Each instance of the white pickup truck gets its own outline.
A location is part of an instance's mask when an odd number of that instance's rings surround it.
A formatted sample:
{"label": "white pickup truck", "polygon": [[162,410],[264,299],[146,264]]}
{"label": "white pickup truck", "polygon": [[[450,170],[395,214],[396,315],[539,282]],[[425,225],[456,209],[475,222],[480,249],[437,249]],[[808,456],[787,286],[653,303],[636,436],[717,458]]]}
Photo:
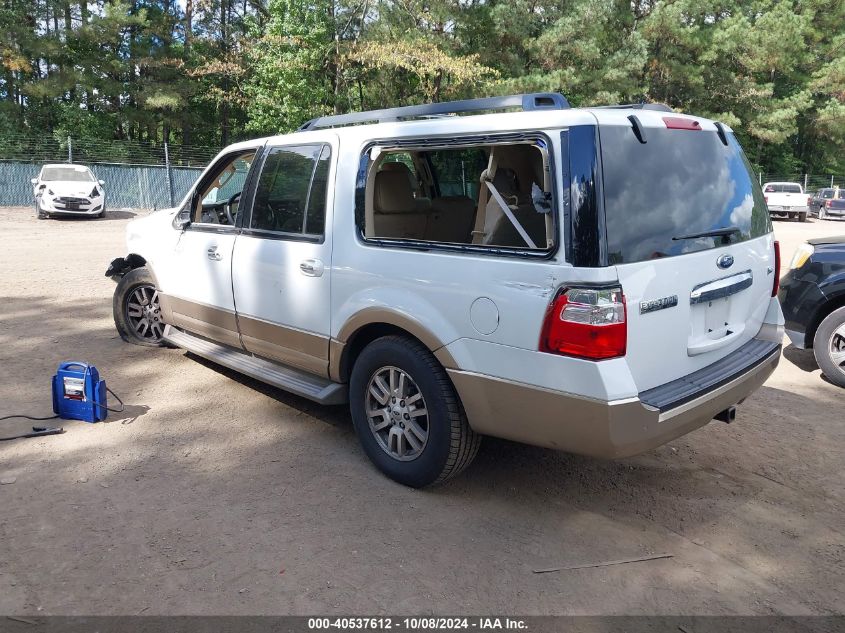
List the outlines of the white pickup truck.
{"label": "white pickup truck", "polygon": [[770,215],[784,217],[797,218],[802,222],[806,221],[809,208],[809,199],[800,184],[791,182],[770,182],[763,185],[763,191]]}

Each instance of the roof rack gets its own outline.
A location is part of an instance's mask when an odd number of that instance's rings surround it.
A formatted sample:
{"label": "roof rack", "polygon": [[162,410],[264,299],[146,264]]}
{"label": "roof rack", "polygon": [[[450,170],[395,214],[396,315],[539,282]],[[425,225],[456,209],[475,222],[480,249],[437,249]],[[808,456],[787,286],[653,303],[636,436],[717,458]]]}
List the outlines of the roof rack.
{"label": "roof rack", "polygon": [[395,122],[404,119],[441,116],[464,113],[503,110],[517,108],[525,111],[569,109],[571,105],[563,95],[556,93],[535,93],[445,102],[392,108],[338,115],[323,116],[308,121],[298,129],[302,131],[367,123]]}
{"label": "roof rack", "polygon": [[593,106],[588,106],[592,109],[634,109],[649,110],[667,112],[674,112],[674,110],[668,105],[660,103],[637,103],[635,104],[623,104],[615,105]]}

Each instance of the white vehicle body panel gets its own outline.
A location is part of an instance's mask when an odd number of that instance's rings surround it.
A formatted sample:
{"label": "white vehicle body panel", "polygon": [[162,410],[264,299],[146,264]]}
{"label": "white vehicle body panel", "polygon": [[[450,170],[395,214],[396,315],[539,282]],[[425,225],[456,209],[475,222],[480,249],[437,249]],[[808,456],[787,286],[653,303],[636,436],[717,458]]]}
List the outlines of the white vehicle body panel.
{"label": "white vehicle body panel", "polygon": [[[328,368],[331,343],[346,343],[346,325],[367,313],[393,314],[439,343],[430,351],[445,354],[454,365],[447,369],[600,403],[635,403],[641,393],[711,366],[758,337],[766,325],[782,329],[783,319],[772,291],[775,269],[772,233],[730,245],[664,258],[598,267],[573,267],[565,258],[567,231],[559,203],[557,247],[548,257],[532,259],[476,252],[382,246],[363,240],[356,224],[356,189],[362,153],[367,145],[416,138],[426,140],[508,132],[544,133],[554,162],[562,159],[561,132],[575,125],[630,126],[630,110],[565,110],[484,115],[354,126],[339,130],[303,132],[235,145],[225,151],[289,144],[330,143],[332,148],[324,240],[320,242],[267,238],[234,230],[221,232],[173,228],[176,210],[162,211],[130,224],[127,241],[128,251],[144,257],[164,295],[216,308],[242,319],[325,341],[325,364],[319,354],[310,358],[283,343],[263,342],[241,334],[226,341],[231,346],[337,380]],[[597,362],[538,351],[541,330],[551,303],[559,289],[581,285],[621,285],[626,300],[627,346],[626,356]],[[750,283],[739,292],[703,304],[691,301],[695,288],[750,271]],[[634,111],[645,129],[665,129],[664,112]],[[639,304],[675,296],[676,306],[642,314]],[[552,175],[557,201],[569,199],[559,168]],[[704,133],[714,133],[714,122],[672,113],[676,117],[698,120]],[[716,265],[722,255],[734,257],[729,271]],[[301,264],[317,265],[322,274],[306,274]],[[173,324],[190,329],[189,320],[177,321]],[[208,259],[213,247],[221,259]]]}

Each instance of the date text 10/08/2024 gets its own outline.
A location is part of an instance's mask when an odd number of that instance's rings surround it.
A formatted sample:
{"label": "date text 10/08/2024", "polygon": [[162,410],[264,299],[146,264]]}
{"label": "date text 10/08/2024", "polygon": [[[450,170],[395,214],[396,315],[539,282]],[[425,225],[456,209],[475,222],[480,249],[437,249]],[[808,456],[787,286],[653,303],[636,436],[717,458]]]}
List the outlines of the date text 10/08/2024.
{"label": "date text 10/08/2024", "polygon": [[399,618],[385,617],[308,618],[308,630],[385,630],[410,631],[431,630],[435,631],[452,630],[528,630],[527,624],[523,619],[503,617],[479,617],[473,618],[459,617],[403,617]]}

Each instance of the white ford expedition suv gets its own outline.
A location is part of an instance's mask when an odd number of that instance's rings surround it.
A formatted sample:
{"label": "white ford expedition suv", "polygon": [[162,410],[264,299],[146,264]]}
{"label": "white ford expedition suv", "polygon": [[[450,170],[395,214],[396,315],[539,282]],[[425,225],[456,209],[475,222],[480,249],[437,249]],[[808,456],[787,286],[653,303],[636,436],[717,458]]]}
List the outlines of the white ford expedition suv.
{"label": "white ford expedition suv", "polygon": [[221,152],[176,209],[159,211],[129,224],[126,255],[114,260],[106,274],[115,279],[114,318],[121,337],[137,344],[178,346],[214,362],[321,403],[349,403],[354,427],[368,457],[388,476],[411,487],[437,483],[463,470],[476,454],[482,434],[593,456],[624,457],[645,451],[717,419],[732,421],[736,406],[764,382],[778,364],[784,321],[776,297],[779,257],[763,195],[729,127],[653,105],[573,109],[560,94],[535,94],[418,106],[317,118],[291,134],[235,144]]}

